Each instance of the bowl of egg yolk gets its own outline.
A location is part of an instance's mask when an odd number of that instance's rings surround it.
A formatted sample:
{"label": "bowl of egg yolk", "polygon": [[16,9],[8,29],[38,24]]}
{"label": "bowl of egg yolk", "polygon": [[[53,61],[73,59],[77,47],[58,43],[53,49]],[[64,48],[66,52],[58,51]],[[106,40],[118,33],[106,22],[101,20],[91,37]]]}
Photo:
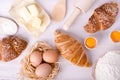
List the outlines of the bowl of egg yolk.
{"label": "bowl of egg yolk", "polygon": [[112,41],[112,42],[116,43],[120,42],[120,31],[116,30],[112,31],[110,34],[110,38]]}
{"label": "bowl of egg yolk", "polygon": [[94,37],[87,37],[84,42],[85,47],[88,49],[94,49],[96,47],[97,43],[97,39]]}

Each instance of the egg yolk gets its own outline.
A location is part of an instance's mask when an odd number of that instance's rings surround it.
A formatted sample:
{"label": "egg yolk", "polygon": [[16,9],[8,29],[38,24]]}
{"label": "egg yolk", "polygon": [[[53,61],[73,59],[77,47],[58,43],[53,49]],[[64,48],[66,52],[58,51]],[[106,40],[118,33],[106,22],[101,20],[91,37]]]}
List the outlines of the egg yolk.
{"label": "egg yolk", "polygon": [[118,31],[113,31],[110,36],[113,42],[120,42],[120,32]]}
{"label": "egg yolk", "polygon": [[96,46],[96,42],[95,38],[90,37],[86,39],[86,43],[85,41],[87,47],[90,48],[94,48]]}

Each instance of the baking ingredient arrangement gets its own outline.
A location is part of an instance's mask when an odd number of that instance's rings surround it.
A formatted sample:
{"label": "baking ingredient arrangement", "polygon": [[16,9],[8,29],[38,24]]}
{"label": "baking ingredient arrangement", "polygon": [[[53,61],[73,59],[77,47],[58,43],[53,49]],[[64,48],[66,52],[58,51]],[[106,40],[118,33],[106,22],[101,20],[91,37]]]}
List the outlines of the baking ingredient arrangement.
{"label": "baking ingredient arrangement", "polygon": [[[74,67],[77,71],[77,69],[82,69],[86,70],[92,67],[92,70],[91,75],[93,80],[120,80],[120,67],[119,69],[120,63],[119,61],[120,57],[120,50],[112,50],[108,51],[103,55],[99,56],[99,57],[94,64],[92,61],[89,52],[99,47],[100,41],[96,34],[99,33],[104,33],[113,26],[119,16],[118,17],[119,11],[119,6],[118,2],[114,1],[110,1],[102,4],[93,10],[93,13],[89,17],[86,23],[83,27],[83,29],[87,34],[89,36],[83,39],[84,41],[78,39],[81,37],[75,37],[72,33],[72,32],[69,33],[70,26],[74,25],[75,24],[75,20],[77,20],[78,16],[83,15],[81,14],[87,15],[87,13],[95,3],[97,1],[93,0],[89,0],[87,3],[85,0],[76,0],[76,3],[74,7],[75,8],[71,16],[68,17],[67,21],[63,24],[62,29],[57,29],[52,33],[54,37],[53,41],[54,43],[53,42],[54,48],[51,44],[52,42],[48,44],[47,40],[49,41],[48,37],[46,36],[45,35],[46,40],[41,41],[39,40],[32,44],[34,46],[29,46],[30,48],[28,49],[29,41],[22,37],[24,35],[17,35],[17,34],[21,28],[21,25],[25,30],[26,28],[26,33],[29,33],[31,38],[34,39],[41,38],[39,37],[44,36],[44,33],[50,28],[48,28],[50,24],[54,21],[58,24],[63,21],[66,17],[68,9],[67,6],[68,0],[58,0],[58,2],[54,7],[51,14],[48,14],[48,13],[44,7],[36,1],[34,0],[15,0],[11,5],[10,9],[8,13],[10,14],[11,18],[0,15],[0,36],[4,36],[3,37],[0,41],[0,64],[3,63],[7,64],[8,63],[14,61],[16,61],[23,53],[24,52],[25,54],[20,60],[19,64],[21,65],[19,69],[19,78],[17,79],[23,80],[62,80],[62,77],[59,79],[56,78],[60,73],[65,74],[61,72],[64,70],[65,64],[61,62],[61,58],[66,61],[69,65],[70,66],[76,66]],[[111,44],[118,45],[116,44],[120,42],[120,31],[118,30],[112,30],[107,37],[110,41],[111,39]],[[68,77],[70,78],[65,80],[67,80],[71,79],[71,76]],[[79,33],[76,35],[84,35]],[[50,37],[52,35],[48,33]],[[100,42],[104,44],[106,43],[102,42]],[[23,51],[28,50],[28,52]],[[62,65],[63,67],[61,68]]]}

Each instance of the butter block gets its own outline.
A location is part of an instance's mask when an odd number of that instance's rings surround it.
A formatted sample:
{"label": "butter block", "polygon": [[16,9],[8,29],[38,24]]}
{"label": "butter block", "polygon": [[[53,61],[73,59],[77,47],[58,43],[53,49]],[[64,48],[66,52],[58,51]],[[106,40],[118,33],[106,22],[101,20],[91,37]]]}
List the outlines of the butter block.
{"label": "butter block", "polygon": [[20,14],[19,12],[20,16],[21,17],[27,22],[29,22],[30,21],[32,17],[26,7],[22,7],[20,10]]}
{"label": "butter block", "polygon": [[41,19],[37,17],[34,17],[32,22],[32,26],[38,29],[40,28],[41,24]]}
{"label": "butter block", "polygon": [[32,4],[34,5],[31,5],[27,6],[28,9],[30,13],[33,17],[38,16],[39,16],[39,11],[36,5]]}

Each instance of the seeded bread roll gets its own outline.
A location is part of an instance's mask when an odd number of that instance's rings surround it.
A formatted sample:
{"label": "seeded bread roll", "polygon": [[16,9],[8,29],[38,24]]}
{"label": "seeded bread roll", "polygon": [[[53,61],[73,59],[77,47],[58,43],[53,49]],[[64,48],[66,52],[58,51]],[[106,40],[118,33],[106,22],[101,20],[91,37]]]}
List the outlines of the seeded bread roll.
{"label": "seeded bread roll", "polygon": [[105,30],[111,27],[115,21],[116,17],[118,13],[118,4],[114,2],[110,2],[112,3],[106,3],[99,7],[100,8],[95,9],[94,13],[93,14],[90,18],[87,25],[84,27],[85,31],[89,33],[93,33],[97,32],[101,30]]}
{"label": "seeded bread roll", "polygon": [[0,56],[1,60],[7,62],[12,60],[18,57],[26,47],[27,46],[27,42],[26,41],[15,36],[8,36],[10,37],[3,38],[2,42],[1,40],[0,49]]}

